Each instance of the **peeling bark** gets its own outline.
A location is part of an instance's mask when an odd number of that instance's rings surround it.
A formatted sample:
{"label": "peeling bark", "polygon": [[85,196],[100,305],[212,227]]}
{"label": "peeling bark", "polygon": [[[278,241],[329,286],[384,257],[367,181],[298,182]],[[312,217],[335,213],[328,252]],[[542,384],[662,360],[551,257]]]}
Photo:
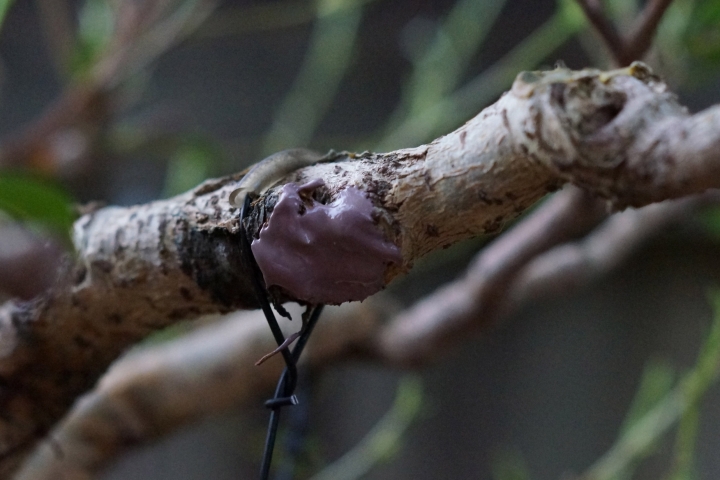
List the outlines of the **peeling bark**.
{"label": "peeling bark", "polygon": [[[720,107],[690,116],[660,81],[638,63],[630,68],[611,72],[559,70],[520,74],[511,91],[456,131],[421,147],[303,168],[285,180],[299,182],[321,178],[325,183],[328,202],[350,185],[366,193],[375,206],[374,215],[387,237],[402,249],[402,265],[389,267],[385,274],[385,283],[410,268],[415,260],[433,250],[479,234],[499,231],[503,225],[564,183],[571,182],[610,200],[615,207],[639,206],[720,186]],[[43,298],[27,303],[7,303],[0,308],[0,476],[7,476],[30,449],[68,409],[74,399],[91,387],[117,356],[148,333],[187,318],[256,307],[240,251],[238,210],[228,203],[229,194],[237,187],[237,175],[207,182],[188,193],[170,199],[128,208],[108,207],[82,217],[75,225],[76,258],[60,282]],[[265,211],[269,213],[278,194],[271,190],[255,204],[253,229],[256,234]]]}

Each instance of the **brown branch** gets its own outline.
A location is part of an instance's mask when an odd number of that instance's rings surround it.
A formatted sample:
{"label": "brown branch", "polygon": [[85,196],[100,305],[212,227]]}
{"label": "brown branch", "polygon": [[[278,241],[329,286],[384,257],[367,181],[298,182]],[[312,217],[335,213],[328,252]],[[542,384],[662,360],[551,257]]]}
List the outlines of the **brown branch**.
{"label": "brown branch", "polygon": [[601,0],[576,0],[610,51],[616,64],[620,66],[626,66],[642,58],[650,47],[657,28],[666,10],[673,0],[650,0],[636,19],[632,28],[628,35],[624,36],[619,33],[616,27],[606,15]]}
{"label": "brown branch", "polygon": [[[178,340],[132,353],[112,367],[95,390],[79,400],[70,413],[39,446],[15,479],[50,480],[61,478],[91,478],[113,459],[134,446],[141,445],[201,418],[262,400],[261,396],[270,390],[282,371],[283,364],[279,357],[271,359],[261,367],[255,367],[255,361],[275,346],[261,312],[250,312],[232,316],[218,323],[204,327]],[[380,296],[369,301],[327,308],[319,325],[309,343],[303,363],[318,367],[345,357],[354,344],[367,341],[394,309],[392,302]],[[294,314],[301,309],[291,308]]]}
{"label": "brown branch", "polygon": [[[304,168],[289,177],[293,180],[324,179],[323,199],[330,202],[350,185],[364,192],[372,202],[378,226],[401,249],[402,263],[386,269],[384,283],[404,272],[425,253],[478,234],[496,231],[563,182],[572,182],[608,199],[614,206],[641,205],[720,187],[720,107],[690,116],[660,82],[640,65],[614,72],[558,70],[520,74],[511,91],[458,130],[421,147]],[[171,199],[128,208],[109,207],[85,216],[75,224],[76,265],[47,297],[28,304],[8,303],[0,307],[0,408],[0,448],[6,457],[0,464],[0,474],[7,473],[67,410],[77,396],[91,387],[110,363],[126,348],[150,332],[183,319],[256,306],[240,251],[238,211],[228,203],[229,194],[237,187],[237,176],[209,181],[194,190]],[[523,227],[539,233],[537,245],[520,242],[509,252],[494,246],[496,255],[478,263],[492,272],[495,282],[465,288],[469,293],[487,295],[487,319],[498,310],[496,299],[524,262],[571,235],[570,226],[550,217],[546,226]],[[401,316],[369,349],[397,363],[415,363],[429,348],[418,340],[429,327]],[[428,345],[444,345],[464,327],[463,321],[448,318],[428,340]],[[253,214],[256,219],[273,207],[277,191],[270,191],[258,201]],[[472,316],[473,302],[459,298],[456,318]]]}
{"label": "brown branch", "polygon": [[[582,192],[570,189],[559,194],[508,234],[512,248],[497,242],[480,253],[461,282],[475,284],[476,288],[463,288],[462,293],[473,298],[459,300],[476,306],[472,312],[451,308],[459,296],[447,295],[451,289],[444,287],[430,297],[446,308],[422,309],[428,299],[398,315],[392,314],[398,307],[383,294],[366,301],[328,309],[310,343],[305,361],[316,368],[323,368],[360,355],[393,367],[426,362],[447,351],[452,345],[446,341],[443,348],[426,349],[425,344],[439,345],[438,337],[447,337],[447,323],[463,330],[461,335],[455,334],[455,341],[466,341],[491,319],[497,322],[537,297],[550,298],[567,294],[585,286],[623,263],[649,238],[676,222],[681,221],[699,207],[720,201],[719,192],[663,203],[616,214],[583,240],[559,245],[525,262],[534,239],[547,246],[590,228],[603,215]],[[143,350],[119,361],[103,379],[98,388],[81,399],[66,418],[35,451],[17,478],[38,480],[93,475],[130,448],[147,443],[198,419],[262,400],[259,396],[271,389],[283,365],[277,358],[261,368],[254,367],[254,361],[274,345],[259,311],[232,316],[225,321],[199,330],[171,343]],[[496,277],[513,277],[502,290],[483,288],[485,275]],[[561,234],[543,226],[548,219],[553,225],[561,224]],[[404,332],[411,335],[410,339],[399,338],[398,323],[405,325]],[[574,227],[563,227],[563,219],[573,226],[572,211],[580,215]],[[404,349],[405,355],[398,355],[394,348]]]}
{"label": "brown branch", "polygon": [[628,65],[630,63],[627,59],[626,50],[626,43],[611,20],[607,17],[601,0],[577,0],[577,2],[610,51],[615,61],[618,66]]}
{"label": "brown branch", "polygon": [[28,300],[40,294],[52,285],[55,279],[55,275],[60,266],[64,250],[58,242],[50,238],[42,238],[23,228],[18,225],[0,222],[0,277],[0,297],[7,296]]}
{"label": "brown branch", "polygon": [[626,38],[626,57],[629,63],[634,60],[640,60],[645,54],[650,47],[658,26],[665,12],[673,0],[649,0],[641,13],[636,20],[634,25],[631,31]]}
{"label": "brown branch", "polygon": [[705,194],[651,205],[638,210],[631,209],[614,215],[597,228],[591,235],[579,241],[557,246],[529,262],[517,277],[507,301],[508,307],[513,310],[527,301],[558,296],[566,292],[576,290],[602,277],[623,264],[649,238],[664,230],[670,225],[678,223],[691,217],[699,208],[712,204],[720,204],[720,192],[713,191]]}
{"label": "brown branch", "polygon": [[464,335],[471,329],[479,330],[492,324],[496,320],[495,312],[516,277],[526,263],[546,250],[571,238],[586,229],[590,228],[604,217],[602,205],[579,189],[569,188],[557,194],[528,218],[490,244],[472,263],[463,277],[446,285],[402,313],[385,329],[379,342],[381,352],[374,354],[398,364],[415,365],[431,358]]}

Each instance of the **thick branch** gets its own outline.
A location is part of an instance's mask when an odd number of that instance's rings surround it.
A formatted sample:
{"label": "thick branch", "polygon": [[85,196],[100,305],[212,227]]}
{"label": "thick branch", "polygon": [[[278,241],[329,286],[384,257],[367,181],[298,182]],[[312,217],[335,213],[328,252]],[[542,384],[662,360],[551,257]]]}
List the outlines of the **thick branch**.
{"label": "thick branch", "polygon": [[[329,202],[350,185],[364,192],[373,203],[375,219],[388,238],[401,248],[402,263],[388,267],[383,280],[387,283],[427,252],[479,234],[495,231],[567,180],[608,198],[617,206],[640,205],[720,186],[718,107],[690,116],[643,66],[612,72],[560,70],[520,74],[511,91],[458,130],[426,146],[311,167],[296,172],[290,180],[324,179],[324,199]],[[6,454],[26,450],[62,416],[75,397],[92,386],[102,372],[126,348],[150,332],[185,318],[255,306],[240,250],[238,213],[226,200],[237,184],[237,176],[205,183],[193,191],[168,200],[129,208],[104,208],[82,218],[75,225],[76,266],[44,299],[31,303],[0,306],[0,375],[2,379],[0,433],[0,449]],[[254,219],[268,211],[278,196],[271,192],[256,204]],[[0,473],[12,470],[12,461],[0,465]]]}
{"label": "thick branch", "polygon": [[[509,232],[508,249],[502,240],[480,253],[461,282],[475,284],[474,288],[460,287],[461,295],[452,295],[453,289],[443,287],[430,297],[439,308],[425,309],[426,300],[398,315],[392,313],[398,308],[384,295],[375,296],[369,301],[327,309],[308,348],[307,363],[318,369],[360,355],[394,367],[429,361],[445,350],[426,346],[443,344],[447,347],[448,324],[458,329],[455,339],[466,338],[481,326],[501,319],[536,297],[551,298],[579,289],[622,263],[649,237],[687,216],[698,207],[719,200],[718,194],[691,197],[618,213],[582,240],[560,245],[523,263],[536,240],[547,246],[590,227],[602,217],[590,200],[571,188],[544,205],[518,228]],[[276,382],[282,363],[278,358],[259,368],[254,367],[253,361],[274,345],[259,311],[236,316],[188,335],[172,343],[142,350],[119,361],[110,371],[95,390],[81,399],[69,414],[37,449],[22,470],[19,479],[85,478],[94,475],[129,448],[145,443],[200,418],[254,402]],[[559,233],[543,225],[553,213],[568,221],[572,211],[578,215]],[[515,278],[504,283],[505,289],[483,288],[485,276]],[[472,311],[451,308],[458,301],[476,306]]]}

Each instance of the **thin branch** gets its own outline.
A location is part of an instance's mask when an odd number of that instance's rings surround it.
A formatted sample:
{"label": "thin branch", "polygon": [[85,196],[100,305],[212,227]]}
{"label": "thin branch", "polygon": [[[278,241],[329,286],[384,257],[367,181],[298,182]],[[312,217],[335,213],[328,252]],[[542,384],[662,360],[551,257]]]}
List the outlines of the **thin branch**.
{"label": "thin branch", "polygon": [[46,45],[56,69],[58,73],[64,76],[68,74],[68,65],[71,55],[75,36],[73,30],[72,19],[69,6],[66,0],[59,0],[51,2],[36,0],[34,3],[37,9],[42,32]]}
{"label": "thin branch", "polygon": [[628,63],[634,60],[638,60],[642,58],[650,47],[658,26],[663,17],[665,12],[673,0],[649,0],[641,13],[636,20],[632,30],[626,38],[626,46],[625,50]]}
{"label": "thin branch", "polygon": [[615,26],[606,14],[601,0],[577,0],[577,2],[602,39],[614,58],[617,65],[622,66],[630,63],[627,59],[626,51],[627,49],[626,42],[622,37]]}
{"label": "thin branch", "polygon": [[1,142],[0,168],[26,167],[56,174],[59,168],[71,171],[88,152],[82,149],[72,158],[63,158],[57,140],[69,129],[80,138],[82,145],[90,145],[92,137],[99,134],[98,126],[114,113],[113,95],[119,87],[131,77],[146,67],[159,56],[185,39],[212,13],[216,5],[215,0],[196,0],[192,2],[181,2],[174,0],[175,9],[168,9],[164,2],[150,2],[139,7],[133,2],[122,3],[115,33],[103,55],[89,68],[87,74],[74,82],[32,122],[7,135]]}
{"label": "thin branch", "polygon": [[557,194],[529,217],[488,246],[483,251],[472,263],[463,277],[444,286],[399,315],[384,331],[379,343],[382,352],[374,353],[392,362],[407,365],[416,365],[432,358],[472,330],[486,328],[496,320],[496,308],[503,304],[504,297],[518,274],[529,261],[548,249],[571,238],[581,231],[591,228],[604,217],[601,205],[581,190],[570,188]]}
{"label": "thin branch", "polygon": [[627,36],[621,35],[611,20],[607,17],[601,0],[576,0],[610,51],[617,65],[624,66],[642,58],[650,47],[657,28],[666,10],[673,0],[650,0],[635,21],[632,29]]}
{"label": "thin branch", "polygon": [[518,305],[531,300],[558,296],[564,292],[576,290],[607,274],[621,265],[648,239],[672,225],[690,217],[698,209],[708,205],[720,203],[720,192],[714,191],[705,194],[648,206],[638,210],[631,209],[614,215],[597,228],[591,235],[579,241],[557,246],[529,262],[514,282],[508,305],[513,310]]}

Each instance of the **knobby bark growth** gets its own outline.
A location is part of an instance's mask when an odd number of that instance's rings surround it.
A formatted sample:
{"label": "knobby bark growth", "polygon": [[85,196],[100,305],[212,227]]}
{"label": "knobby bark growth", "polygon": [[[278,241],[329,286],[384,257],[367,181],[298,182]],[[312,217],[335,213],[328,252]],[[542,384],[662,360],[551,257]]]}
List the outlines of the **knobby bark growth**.
{"label": "knobby bark growth", "polygon": [[[386,283],[412,267],[413,262],[429,252],[480,234],[495,232],[546,195],[568,182],[605,199],[615,210],[703,192],[720,186],[720,109],[716,106],[692,116],[644,65],[638,64],[612,72],[559,70],[521,73],[510,91],[456,131],[420,147],[308,167],[292,174],[286,181],[302,182],[322,177],[329,200],[349,185],[364,191],[373,203],[379,227],[401,248],[403,262],[386,270]],[[178,197],[129,208],[108,207],[83,216],[75,225],[76,259],[46,297],[27,303],[7,303],[0,307],[0,375],[2,379],[0,431],[1,473],[6,477],[64,414],[76,398],[91,387],[117,356],[149,333],[183,319],[256,307],[240,252],[238,211],[226,201],[239,180],[237,175],[209,181]],[[410,316],[398,316],[365,351],[400,364],[413,363],[463,330],[461,309],[472,313],[473,303],[457,302],[428,345],[417,345],[426,325],[410,322]],[[275,200],[271,191],[257,204],[256,217]],[[483,275],[491,276],[501,265],[490,260],[482,264]],[[546,219],[562,232],[563,215]],[[543,249],[541,245],[527,250],[530,257]],[[501,288],[504,278],[499,274],[493,288]]]}

